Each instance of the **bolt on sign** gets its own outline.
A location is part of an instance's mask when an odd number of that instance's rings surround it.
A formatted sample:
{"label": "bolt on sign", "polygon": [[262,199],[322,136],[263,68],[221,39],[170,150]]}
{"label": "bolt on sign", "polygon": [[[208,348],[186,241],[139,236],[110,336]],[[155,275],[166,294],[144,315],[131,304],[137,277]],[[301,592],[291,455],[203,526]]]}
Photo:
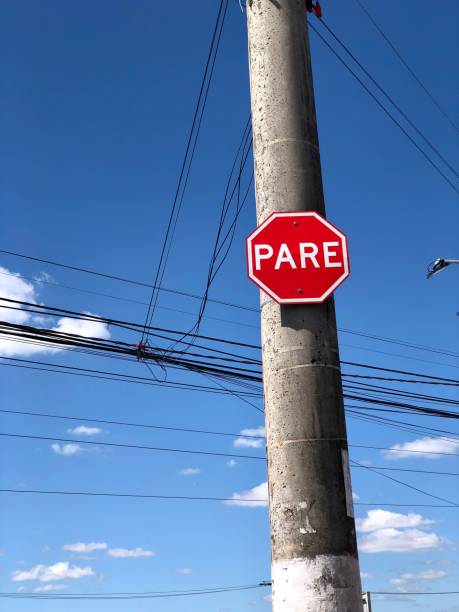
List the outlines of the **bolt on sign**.
{"label": "bolt on sign", "polygon": [[247,265],[249,278],[261,289],[280,304],[323,303],[349,275],[350,271],[346,236],[327,220],[316,212],[274,212],[247,237]]}

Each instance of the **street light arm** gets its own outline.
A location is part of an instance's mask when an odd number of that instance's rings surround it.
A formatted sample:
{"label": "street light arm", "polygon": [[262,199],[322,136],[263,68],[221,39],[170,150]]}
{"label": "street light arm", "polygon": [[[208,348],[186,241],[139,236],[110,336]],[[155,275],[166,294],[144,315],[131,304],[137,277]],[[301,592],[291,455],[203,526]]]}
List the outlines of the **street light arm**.
{"label": "street light arm", "polygon": [[443,270],[447,267],[452,264],[459,264],[459,260],[455,259],[447,259],[439,258],[430,263],[427,272],[426,277],[429,278],[439,272]]}

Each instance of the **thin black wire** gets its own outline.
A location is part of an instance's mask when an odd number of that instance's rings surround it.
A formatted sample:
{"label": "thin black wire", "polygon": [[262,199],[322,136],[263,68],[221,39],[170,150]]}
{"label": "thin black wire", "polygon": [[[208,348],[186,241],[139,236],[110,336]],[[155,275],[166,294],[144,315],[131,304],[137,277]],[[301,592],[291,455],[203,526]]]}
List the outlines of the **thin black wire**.
{"label": "thin black wire", "polygon": [[141,450],[157,452],[189,454],[246,459],[252,459],[265,461],[266,457],[261,456],[234,454],[236,453],[226,453],[185,449],[156,447],[134,444],[116,443],[100,441],[94,441],[79,439],[72,439],[50,436],[42,436],[36,435],[20,434],[9,432],[0,432],[1,437],[25,439],[30,440],[53,441],[58,442],[79,444],[83,444],[91,446],[103,446]]}
{"label": "thin black wire", "polygon": [[346,413],[350,415],[350,418],[367,422],[378,425],[403,431],[407,431],[419,436],[420,433],[438,436],[439,432],[444,439],[446,434],[453,437],[447,437],[448,441],[457,442],[459,434],[448,430],[437,429],[397,420],[393,419],[388,419],[374,415],[370,415],[366,413],[362,413],[346,408]]}
{"label": "thin black wire", "polygon": [[[0,362],[1,366],[13,367],[65,374],[92,378],[152,386],[159,386],[177,389],[184,389],[203,392],[218,393],[230,395],[230,392],[216,387],[212,387],[194,384],[183,383],[176,381],[156,382],[151,380],[150,378],[125,374],[117,372],[110,372],[85,368],[81,368],[74,366],[68,366],[34,360],[16,358],[0,356],[0,359],[18,362],[13,364]],[[250,391],[239,392],[247,397],[262,397],[261,393],[258,394]],[[37,367],[28,365],[24,365],[24,363],[30,363],[46,367]]]}
{"label": "thin black wire", "polygon": [[[186,187],[195,151],[212,77],[228,6],[228,0],[221,0],[208,53],[207,59],[193,118],[192,124],[189,134],[185,153],[171,210],[153,285],[161,287],[170,251],[166,249],[172,242]],[[160,291],[153,289],[150,299],[141,342],[144,340],[146,326],[151,324]],[[182,190],[182,181],[185,174],[185,179]],[[204,99],[202,105],[200,104],[204,93]],[[209,79],[206,78],[210,68]],[[191,147],[191,156],[188,155]],[[188,170],[186,170],[188,162]],[[196,123],[197,128],[195,133]]]}
{"label": "thin black wire", "polygon": [[319,21],[323,26],[347,54],[359,67],[364,73],[407,122],[447,167],[457,178],[459,178],[459,174],[455,169],[445,158],[438,149],[425,135],[400,107],[395,101],[372,75],[368,70],[351,51],[348,46],[344,43],[328,25],[323,18]]}
{"label": "thin black wire", "polygon": [[416,141],[405,129],[402,125],[390,112],[357,74],[352,69],[340,55],[322,35],[312,23],[308,23],[310,27],[335,56],[344,67],[345,67],[383,111],[422,155],[436,171],[450,186],[459,195],[459,190],[437,165],[419,145]]}
{"label": "thin black wire", "polygon": [[49,600],[124,600],[147,599],[167,598],[202,595],[251,590],[263,587],[271,586],[267,580],[266,582],[257,584],[231,587],[219,587],[212,589],[207,589],[183,591],[156,592],[136,593],[112,593],[90,594],[73,594],[69,593],[61,594],[48,594],[10,593],[0,593],[0,598],[11,599]]}
{"label": "thin black wire", "polygon": [[450,500],[437,496],[417,487],[400,480],[394,478],[386,474],[380,472],[375,468],[362,464],[353,460],[350,460],[352,465],[361,467],[366,469],[385,478],[403,486],[419,493],[437,500],[445,502],[449,504],[453,507],[458,507],[459,509],[459,504]]}
{"label": "thin black wire", "polygon": [[[228,453],[171,448],[152,447],[142,445],[114,443],[76,439],[70,439],[51,436],[43,436],[19,434],[8,432],[0,432],[0,436],[11,438],[69,443],[84,444],[90,446],[103,446],[121,448],[125,448],[158,452],[179,453],[243,459],[253,459],[266,461],[266,457]],[[380,472],[376,469],[351,460],[351,464],[364,468],[394,482],[434,499],[459,507],[459,504],[450,500],[432,494],[419,488]]]}
{"label": "thin black wire", "polygon": [[[86,320],[102,322],[109,325],[113,325],[136,331],[143,325],[111,318],[103,317],[71,310],[37,304],[20,300],[14,300],[0,296],[0,302],[5,302],[18,304],[29,307],[29,312],[36,312],[30,308],[39,309],[42,313],[45,309],[47,316],[57,316],[57,313],[67,316],[72,316]],[[458,380],[419,373],[389,368],[356,362],[341,360],[342,364],[387,372],[419,377],[427,379],[453,383],[458,383]],[[203,335],[195,335],[200,339],[258,350],[261,350],[261,346],[232,340]],[[171,334],[182,335],[186,332],[157,327],[148,326],[148,330],[160,331]],[[2,308],[9,308],[3,305]]]}
{"label": "thin black wire", "polygon": [[[215,365],[202,361],[169,356],[161,352],[150,352],[144,354],[144,358],[152,360],[154,364],[176,366],[190,371],[204,373],[226,377],[230,376],[232,383],[241,379],[254,382],[262,382],[261,372],[244,368],[239,368],[232,365]],[[33,328],[35,335],[31,336],[15,334],[22,338],[42,339],[41,332],[48,341],[53,333],[52,342],[58,345],[82,346],[96,349],[100,351],[116,352],[120,354],[135,355],[134,349],[91,342],[87,338],[81,337],[78,342],[75,338],[68,339],[68,334],[61,338],[58,333],[53,330],[37,330]],[[344,398],[362,401],[367,403],[400,408],[413,411],[420,411],[426,414],[441,416],[449,418],[459,418],[459,414],[448,411],[383,399],[381,397],[364,393],[358,395],[345,393]],[[423,399],[432,400],[446,404],[454,403],[456,401],[443,398],[432,398],[432,396],[424,396],[410,392],[401,391],[400,395],[413,399]],[[380,388],[379,394],[386,393],[394,393],[394,390]],[[5,323],[4,325],[16,327],[23,327],[16,324]],[[365,391],[365,387],[352,387],[361,391]],[[14,333],[2,331],[3,334]]]}
{"label": "thin black wire", "polygon": [[[398,468],[377,466],[373,466],[375,469],[385,471],[394,471],[399,472],[418,473],[423,474],[438,475],[459,477],[459,473],[445,472],[441,471],[425,470],[406,468]],[[354,465],[353,468],[357,469],[360,467],[365,467],[367,466]]]}
{"label": "thin black wire", "polygon": [[364,364],[357,362],[343,361],[342,359],[341,364],[349,365],[357,367],[375,370],[394,373],[423,378],[446,382],[455,383],[459,382],[457,379],[452,379],[419,373],[388,368],[368,364]]}
{"label": "thin black wire", "polygon": [[[165,357],[162,355],[155,356],[154,353],[151,357],[155,363],[166,363],[171,367],[181,367],[192,371],[218,375],[223,378],[231,376],[230,382],[234,382],[239,379],[261,382],[261,378],[245,372],[247,371],[236,371],[229,368],[208,366],[205,362],[192,361],[175,358]],[[398,408],[409,411],[413,411],[420,412],[434,416],[440,416],[448,418],[458,418],[459,414],[449,411],[436,409],[405,403],[384,400],[377,397],[372,397],[356,395],[344,394],[345,399],[353,399],[363,402],[373,404]],[[124,376],[125,378],[143,380],[142,377],[130,375],[124,375],[120,373],[108,373],[105,371],[81,368],[75,368],[76,370],[111,376]],[[31,360],[25,360],[6,358],[17,362],[38,363],[39,365],[46,366],[50,365],[61,368],[65,366],[56,366],[47,362],[35,362]],[[116,349],[110,347],[106,350],[122,352],[122,349]],[[254,392],[257,396],[261,396],[261,393],[257,393],[257,388],[254,388]],[[361,406],[360,408],[368,409],[368,406]],[[132,354],[132,350],[126,352],[126,354]],[[99,349],[100,345],[92,345]],[[74,368],[66,368],[73,372]],[[237,384],[243,384],[239,380]],[[231,389],[230,392],[235,393]]]}
{"label": "thin black wire", "polygon": [[349,444],[349,447],[366,449],[369,450],[378,450],[391,451],[394,453],[399,453],[420,454],[424,455],[426,454],[431,455],[448,456],[452,456],[457,457],[459,454],[457,453],[450,453],[419,450],[396,449],[392,448],[376,446],[357,444]]}
{"label": "thin black wire", "polygon": [[431,381],[421,381],[413,379],[404,379],[378,376],[360,375],[352,373],[343,373],[340,375],[344,378],[370,379],[371,380],[381,380],[385,381],[405,383],[418,384],[436,385],[445,386],[459,386],[459,382],[450,383]]}
{"label": "thin black wire", "polygon": [[[51,260],[36,257],[28,255],[0,249],[0,253],[20,258],[47,264],[62,268],[84,273],[91,275],[125,283],[150,289],[159,289],[159,291],[175,294],[198,300],[202,300],[202,296],[178,290],[167,288],[163,286],[159,287],[151,284],[123,277],[117,276],[86,268],[65,264]],[[208,299],[213,303],[233,308],[249,311],[255,313],[259,313],[259,309],[214,299]],[[35,281],[38,282],[48,282],[46,281]]]}
{"label": "thin black wire", "polygon": [[[239,200],[241,180],[250,150],[252,145],[251,132],[251,116],[250,114],[244,126],[242,135],[230,172],[227,182],[222,205],[220,215],[216,236],[209,266],[205,290],[202,297],[197,316],[196,321],[189,332],[183,335],[181,339],[175,342],[178,342],[194,332],[199,333],[200,327],[208,301],[210,287],[217,273],[227,256],[232,243],[238,217],[246,201],[251,182],[244,198],[241,207]],[[238,195],[235,215],[228,231],[220,244],[220,239],[230,207],[236,191]],[[214,274],[216,262],[221,249],[229,239],[230,239],[228,248],[217,269]],[[232,191],[229,193],[235,167],[239,158],[241,158],[238,177],[237,175]],[[251,143],[246,152],[247,142]],[[234,233],[230,236],[232,229]]]}
{"label": "thin black wire", "polygon": [[[228,255],[235,235],[236,225],[239,215],[246,201],[252,182],[252,177],[241,204],[240,201],[240,193],[242,177],[252,145],[252,133],[250,125],[251,119],[251,115],[249,115],[237,154],[235,158],[227,184],[220,217],[219,224],[209,267],[207,280],[195,327],[199,331],[200,325],[205,312],[211,285],[226,259]],[[220,243],[221,235],[235,192],[237,192],[236,212],[227,232]],[[240,163],[239,172],[232,191],[226,202],[232,175],[242,147],[242,157]],[[218,257],[226,243],[228,242],[226,251],[217,266]],[[249,146],[246,145],[249,140]]]}
{"label": "thin black wire", "polygon": [[[161,426],[141,423],[135,423],[123,421],[117,421],[106,419],[96,419],[84,416],[77,416],[61,415],[14,410],[0,409],[0,413],[43,418],[72,421],[92,423],[100,425],[113,425],[146,429],[173,431],[188,433],[209,435],[259,440],[265,440],[265,436],[253,435],[216,431],[203,430],[178,427]],[[373,466],[376,470],[417,473],[436,475],[453,476],[459,476],[459,473],[429,470],[425,470],[408,468],[399,468],[380,466]],[[353,466],[357,468],[361,466]]]}
{"label": "thin black wire", "polygon": [[[227,379],[233,383],[241,384],[240,379],[244,380],[261,382],[261,376],[250,373],[254,371],[222,365],[217,367],[204,362],[170,357],[163,354],[156,354],[152,353],[144,355],[156,364],[182,368],[194,372],[205,373]],[[343,397],[380,406],[386,406],[400,408],[404,410],[448,418],[459,419],[459,414],[450,411],[435,409],[417,405],[385,400],[379,397],[366,394],[360,395],[352,395],[345,393]],[[71,346],[90,346],[99,350],[105,350],[122,354],[134,355],[133,349],[126,349],[112,346],[104,347],[99,344],[75,344],[75,340],[72,340]],[[66,346],[69,339],[53,339],[53,343]],[[404,397],[415,398],[423,397],[418,394],[407,395],[404,391]],[[239,397],[236,392],[221,385],[227,391]],[[432,398],[436,401],[451,402],[442,398]],[[95,371],[99,374],[107,375],[106,372]],[[361,406],[360,409],[368,408],[368,406]],[[257,410],[262,411],[258,407],[254,406]],[[41,338],[38,334],[35,338]],[[42,361],[39,365],[45,365]],[[433,396],[425,396],[431,399]],[[82,371],[88,372],[87,368]],[[140,378],[131,376],[129,378]]]}
{"label": "thin black wire", "polygon": [[392,50],[414,79],[427,95],[441,113],[448,121],[455,130],[459,133],[459,129],[451,118],[441,106],[434,96],[424,84],[401,54],[398,49],[388,36],[378,24],[374,18],[360,0],[355,0],[361,9],[367,16],[371,22]]}
{"label": "thin black wire", "polygon": [[[70,496],[84,496],[126,498],[155,499],[168,500],[191,501],[206,501],[229,502],[236,503],[241,500],[237,498],[185,496],[160,495],[140,494],[126,493],[75,491],[49,490],[27,489],[17,489],[1,488],[0,493],[25,494],[57,495]],[[403,507],[444,508],[456,509],[456,506],[448,505],[419,504],[381,503],[353,502],[357,506],[380,506]],[[243,500],[244,502],[255,503],[267,503],[267,499],[259,499]]]}
{"label": "thin black wire", "polygon": [[[0,253],[55,266],[96,276],[147,288],[152,289],[156,288],[153,285],[127,278],[116,276],[85,268],[63,264],[58,262],[0,249]],[[459,354],[444,350],[379,336],[353,330],[337,328],[341,332],[395,344],[407,347],[446,355],[459,356]],[[259,313],[259,309],[239,304],[208,298],[208,301],[219,305],[244,310],[255,313]],[[44,280],[34,282],[59,286],[74,290],[87,292],[115,299],[130,301],[129,299],[62,285],[58,283],[54,283]],[[168,288],[162,287],[159,290],[201,301],[203,297],[198,295]],[[373,350],[362,347],[353,347],[365,350]],[[407,356],[400,356],[409,359],[414,359]],[[382,353],[389,355],[394,355],[391,353]],[[2,272],[2,274],[15,275]],[[147,306],[147,303],[143,302],[141,303]],[[436,362],[428,362],[443,365]],[[178,309],[177,312],[184,312]],[[194,314],[186,312],[186,314]]]}
{"label": "thin black wire", "polygon": [[372,397],[380,395],[391,395],[404,398],[419,399],[417,400],[448,404],[453,405],[459,405],[459,401],[453,399],[429,395],[396,388],[377,385],[359,381],[345,381],[343,388],[350,390],[358,390],[373,393]]}
{"label": "thin black wire", "polygon": [[412,348],[426,351],[450,356],[455,357],[459,357],[459,353],[457,352],[440,349],[419,344],[392,338],[389,338],[377,335],[345,328],[338,328],[340,332],[365,338],[398,345],[404,347]]}
{"label": "thin black wire", "polygon": [[151,429],[173,431],[201,434],[252,439],[265,439],[265,436],[249,435],[238,433],[194,429],[179,427],[162,426],[149,424],[127,422],[125,421],[117,421],[105,419],[96,419],[83,416],[78,416],[60,415],[45,413],[0,409],[0,413],[11,414],[15,414],[25,416],[41,417],[45,418],[87,422],[101,424],[106,424]]}
{"label": "thin black wire", "polygon": [[399,592],[377,591],[373,591],[372,589],[371,594],[395,596],[404,595],[414,596],[435,595],[448,595],[459,594],[459,591],[453,591],[419,592]]}

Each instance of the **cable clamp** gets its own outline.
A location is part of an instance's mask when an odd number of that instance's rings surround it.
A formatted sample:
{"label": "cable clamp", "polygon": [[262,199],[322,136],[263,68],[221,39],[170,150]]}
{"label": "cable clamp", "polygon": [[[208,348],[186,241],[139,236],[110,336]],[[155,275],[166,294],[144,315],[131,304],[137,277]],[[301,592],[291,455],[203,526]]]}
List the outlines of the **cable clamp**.
{"label": "cable clamp", "polygon": [[323,17],[322,16],[322,10],[319,1],[314,2],[311,0],[306,0],[306,9],[309,13],[313,13],[319,18]]}

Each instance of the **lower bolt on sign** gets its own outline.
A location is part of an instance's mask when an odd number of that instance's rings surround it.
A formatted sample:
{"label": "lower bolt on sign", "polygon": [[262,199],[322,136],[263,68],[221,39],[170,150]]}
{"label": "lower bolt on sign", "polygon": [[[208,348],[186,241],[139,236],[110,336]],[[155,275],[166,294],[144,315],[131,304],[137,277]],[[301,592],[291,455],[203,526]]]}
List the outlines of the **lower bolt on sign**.
{"label": "lower bolt on sign", "polygon": [[323,303],[349,275],[350,271],[346,236],[327,220],[316,212],[274,212],[247,237],[247,265],[249,278],[260,288],[280,304]]}

